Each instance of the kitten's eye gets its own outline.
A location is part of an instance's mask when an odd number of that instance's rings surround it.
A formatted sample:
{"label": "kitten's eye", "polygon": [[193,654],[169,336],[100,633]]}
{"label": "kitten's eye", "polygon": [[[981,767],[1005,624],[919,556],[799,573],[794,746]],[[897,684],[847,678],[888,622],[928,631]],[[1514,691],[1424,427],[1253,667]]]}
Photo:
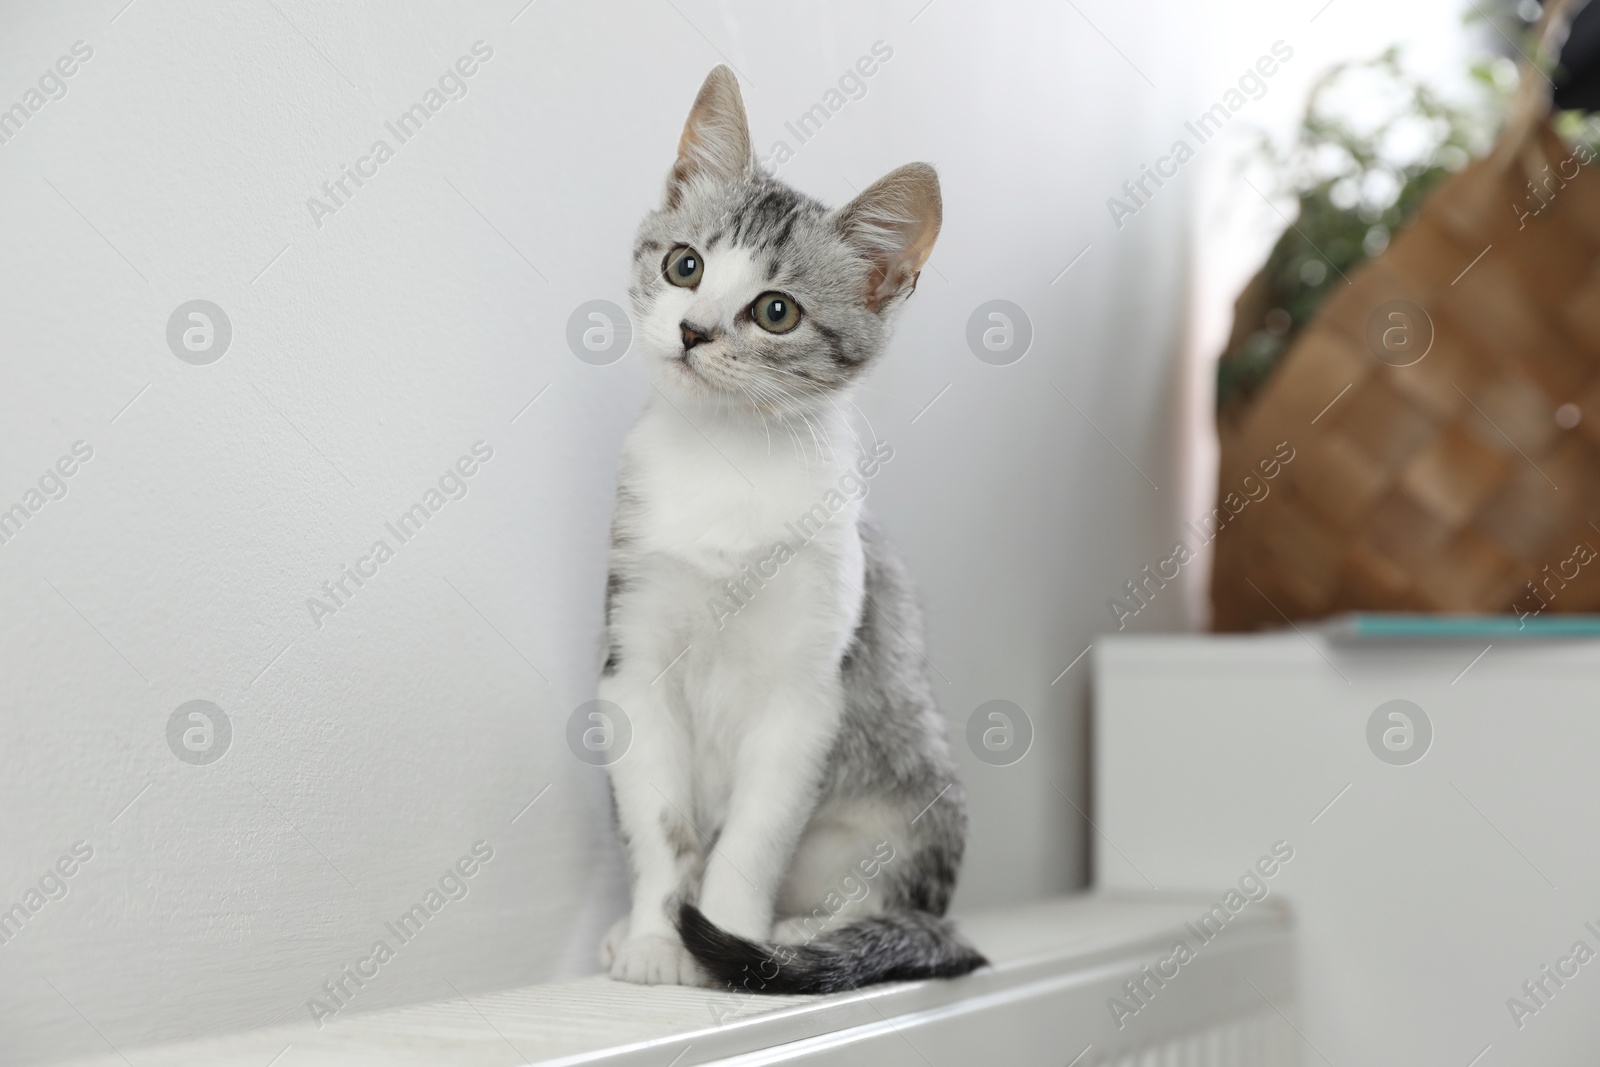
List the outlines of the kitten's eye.
{"label": "kitten's eye", "polygon": [[751,307],[751,315],[758,325],[770,332],[782,334],[794,329],[800,320],[800,310],[796,302],[789,296],[776,292],[767,292],[758,297]]}
{"label": "kitten's eye", "polygon": [[669,251],[664,261],[663,270],[666,278],[671,284],[681,287],[695,287],[703,275],[703,260],[697,251],[687,245],[680,245]]}

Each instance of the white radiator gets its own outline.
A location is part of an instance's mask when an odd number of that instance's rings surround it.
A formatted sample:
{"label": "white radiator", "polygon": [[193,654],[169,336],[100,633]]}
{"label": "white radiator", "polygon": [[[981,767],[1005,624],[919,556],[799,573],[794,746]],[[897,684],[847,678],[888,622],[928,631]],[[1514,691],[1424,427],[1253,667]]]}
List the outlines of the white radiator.
{"label": "white radiator", "polygon": [[[1290,921],[1274,900],[1245,906],[1208,938],[1194,926],[1217,901],[1205,896],[1079,896],[962,918],[962,928],[995,965],[961,979],[890,985],[831,997],[746,997],[678,987],[638,987],[597,977],[366,1014],[341,1015],[323,1027],[284,1027],[76,1061],[79,1067],[127,1067],[122,1054],[143,1067],[390,1067],[511,1067],[522,1064],[690,1067],[697,1065],[821,1064],[872,1067],[1292,1067],[1297,1064]],[[1173,949],[1180,940],[1194,947],[1189,959],[1177,963]]]}
{"label": "white radiator", "polygon": [[1196,1033],[1155,1043],[1135,1051],[1126,1051],[1102,1058],[1086,1057],[1078,1067],[1244,1067],[1282,1067],[1300,1062],[1296,1057],[1296,1043],[1299,1039],[1273,1010],[1265,1008],[1253,1015],[1217,1022]]}

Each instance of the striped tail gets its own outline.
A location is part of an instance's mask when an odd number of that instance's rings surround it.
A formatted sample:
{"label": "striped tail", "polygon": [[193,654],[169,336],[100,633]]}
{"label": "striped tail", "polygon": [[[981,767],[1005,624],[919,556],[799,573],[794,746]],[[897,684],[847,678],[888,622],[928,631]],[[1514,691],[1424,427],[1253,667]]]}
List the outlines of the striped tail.
{"label": "striped tail", "polygon": [[693,905],[683,904],[676,923],[685,946],[719,986],[773,994],[816,994],[846,991],[874,983],[961,976],[987,964],[987,960],[958,936],[951,922],[925,912],[896,913],[866,918],[802,944],[791,945],[757,942],[728,933],[711,922]]}

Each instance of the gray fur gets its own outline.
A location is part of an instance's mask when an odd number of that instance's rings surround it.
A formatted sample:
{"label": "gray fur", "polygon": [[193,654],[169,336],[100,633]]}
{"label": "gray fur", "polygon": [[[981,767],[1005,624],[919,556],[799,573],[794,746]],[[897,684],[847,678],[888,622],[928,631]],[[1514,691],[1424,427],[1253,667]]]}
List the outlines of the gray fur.
{"label": "gray fur", "polygon": [[891,910],[920,910],[943,916],[948,907],[962,858],[967,824],[966,801],[933,691],[923,647],[922,620],[910,578],[875,522],[865,516],[859,527],[866,555],[865,602],[842,672],[847,702],[842,727],[831,752],[823,785],[823,804],[869,797],[886,798],[911,812],[909,849],[883,870]]}
{"label": "gray fur", "polygon": [[641,319],[667,283],[662,276],[662,259],[674,246],[688,245],[711,257],[720,248],[739,247],[754,255],[770,288],[793,295],[803,310],[803,320],[793,333],[775,337],[756,329],[738,331],[738,357],[749,368],[746,380],[726,383],[733,394],[743,384],[779,407],[786,393],[795,401],[815,401],[855,380],[884,345],[888,323],[862,305],[860,294],[866,284],[868,268],[833,214],[819,202],[752,170],[738,180],[724,185],[695,184],[683,195],[677,208],[662,208],[643,219],[636,240],[630,296]]}

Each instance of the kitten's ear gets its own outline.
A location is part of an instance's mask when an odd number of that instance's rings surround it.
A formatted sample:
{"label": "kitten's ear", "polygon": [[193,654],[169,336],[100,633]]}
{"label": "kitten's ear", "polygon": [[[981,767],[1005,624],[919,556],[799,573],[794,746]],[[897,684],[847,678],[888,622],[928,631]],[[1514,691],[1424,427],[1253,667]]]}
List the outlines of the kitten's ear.
{"label": "kitten's ear", "polygon": [[938,178],[933,168],[925,163],[910,163],[890,172],[837,212],[837,222],[847,240],[860,250],[870,267],[864,301],[876,313],[893,297],[914,290],[919,271],[931,252],[941,227],[942,205]]}
{"label": "kitten's ear", "polygon": [[678,206],[685,186],[700,177],[724,183],[741,179],[753,167],[753,154],[747,119],[737,81],[729,67],[719,64],[709,73],[696,98],[680,139],[677,159],[669,175],[665,205],[670,209]]}

